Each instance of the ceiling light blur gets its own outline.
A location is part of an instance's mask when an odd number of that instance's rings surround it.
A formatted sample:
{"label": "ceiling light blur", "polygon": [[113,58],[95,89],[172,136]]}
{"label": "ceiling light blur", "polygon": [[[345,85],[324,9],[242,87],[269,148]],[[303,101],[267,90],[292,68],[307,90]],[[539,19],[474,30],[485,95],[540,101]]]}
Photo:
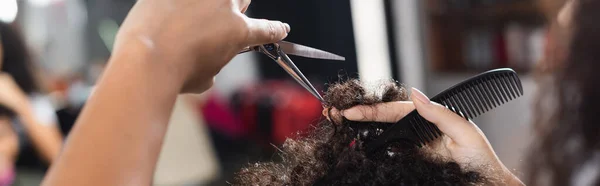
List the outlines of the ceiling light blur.
{"label": "ceiling light blur", "polygon": [[16,0],[0,0],[0,21],[10,23],[14,21],[17,15],[18,9],[17,3]]}
{"label": "ceiling light blur", "polygon": [[350,0],[351,6],[352,19],[357,56],[358,69],[361,82],[376,82],[382,79],[386,79],[392,77],[390,55],[388,45],[388,37],[385,16],[385,10],[384,1],[380,0]]}
{"label": "ceiling light blur", "polygon": [[51,4],[61,2],[65,0],[27,0],[27,2],[33,6],[40,7],[45,7]]}

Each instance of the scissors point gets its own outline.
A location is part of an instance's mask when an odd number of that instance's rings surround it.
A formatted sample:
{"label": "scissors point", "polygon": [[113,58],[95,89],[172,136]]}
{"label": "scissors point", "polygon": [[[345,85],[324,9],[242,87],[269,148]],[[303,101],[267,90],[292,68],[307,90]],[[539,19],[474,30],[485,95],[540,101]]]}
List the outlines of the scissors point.
{"label": "scissors point", "polygon": [[321,59],[334,60],[345,61],[345,58],[341,56],[331,53],[310,47],[305,46],[298,44],[285,41],[280,41],[282,42],[278,42],[279,45],[285,53],[293,55],[305,57],[310,58]]}

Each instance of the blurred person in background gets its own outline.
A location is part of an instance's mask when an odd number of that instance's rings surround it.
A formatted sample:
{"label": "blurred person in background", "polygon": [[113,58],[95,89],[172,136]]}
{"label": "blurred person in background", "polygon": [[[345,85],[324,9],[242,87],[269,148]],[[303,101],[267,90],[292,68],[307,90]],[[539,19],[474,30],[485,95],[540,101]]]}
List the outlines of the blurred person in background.
{"label": "blurred person in background", "polygon": [[51,103],[42,93],[42,91],[36,81],[30,56],[25,43],[18,32],[11,25],[0,22],[0,131],[0,148],[0,180],[3,175],[14,174],[14,166],[17,160],[22,158],[23,153],[32,153],[25,150],[33,149],[42,160],[49,164],[53,162],[58,156],[62,143],[62,136],[58,128],[55,111]]}

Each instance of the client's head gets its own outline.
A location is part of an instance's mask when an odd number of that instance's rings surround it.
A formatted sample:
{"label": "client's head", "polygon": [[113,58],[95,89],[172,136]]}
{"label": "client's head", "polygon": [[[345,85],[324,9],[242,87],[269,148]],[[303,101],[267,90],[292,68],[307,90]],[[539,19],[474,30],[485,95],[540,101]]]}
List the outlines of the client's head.
{"label": "client's head", "polygon": [[[233,184],[240,185],[403,185],[476,185],[485,183],[486,179],[478,172],[465,170],[455,162],[442,159],[430,151],[426,151],[408,143],[391,143],[388,147],[371,154],[365,153],[365,144],[379,135],[382,129],[390,123],[355,122],[344,119],[332,119],[323,121],[306,133],[300,135],[294,139],[287,139],[280,150],[280,159],[275,162],[253,164],[243,169],[237,174]],[[409,100],[406,89],[393,81],[383,83],[374,90],[366,90],[357,79],[348,81],[331,85],[324,97],[327,108],[347,109],[357,105],[371,105],[384,102]],[[326,112],[331,115],[327,118],[344,118],[341,116],[336,116],[337,112]]]}

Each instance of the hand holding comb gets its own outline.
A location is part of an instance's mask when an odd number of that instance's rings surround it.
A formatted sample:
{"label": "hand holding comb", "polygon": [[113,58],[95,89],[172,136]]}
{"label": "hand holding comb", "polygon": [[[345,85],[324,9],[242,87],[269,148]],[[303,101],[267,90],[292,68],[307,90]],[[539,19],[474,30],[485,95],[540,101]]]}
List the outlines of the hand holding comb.
{"label": "hand holding comb", "polygon": [[[502,68],[485,72],[460,83],[440,93],[430,100],[446,107],[455,113],[468,120],[472,119],[494,108],[523,95],[523,90],[521,82],[515,71],[509,68]],[[386,129],[383,133],[374,140],[366,145],[367,152],[372,152],[381,148],[392,142],[404,141],[408,141],[420,146],[432,141],[441,136],[442,132],[432,123],[426,120],[414,110],[399,121]]]}

